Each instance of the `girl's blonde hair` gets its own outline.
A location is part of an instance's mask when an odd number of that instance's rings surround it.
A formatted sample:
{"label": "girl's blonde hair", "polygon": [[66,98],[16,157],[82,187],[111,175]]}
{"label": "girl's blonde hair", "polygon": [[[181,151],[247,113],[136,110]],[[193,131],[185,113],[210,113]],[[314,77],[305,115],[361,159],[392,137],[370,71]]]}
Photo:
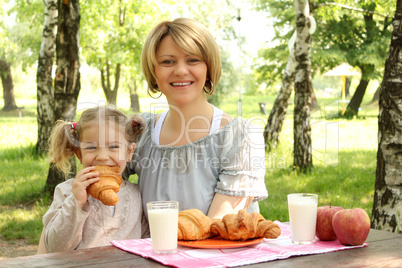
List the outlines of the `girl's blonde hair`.
{"label": "girl's blonde hair", "polygon": [[144,126],[142,121],[139,116],[134,116],[128,119],[126,115],[112,106],[98,106],[85,110],[82,114],[78,122],[74,123],[61,120],[57,121],[51,133],[49,140],[49,161],[52,162],[67,176],[71,167],[70,160],[74,155],[75,151],[80,148],[80,143],[83,130],[92,122],[100,120],[105,120],[112,121],[119,126],[124,127],[125,137],[129,143],[134,143],[144,130]]}
{"label": "girl's blonde hair", "polygon": [[141,64],[143,72],[148,84],[149,90],[154,93],[160,92],[156,83],[156,76],[154,67],[157,63],[156,54],[162,39],[168,35],[170,35],[174,41],[182,50],[191,55],[195,55],[203,59],[207,66],[207,80],[205,86],[208,90],[207,93],[212,94],[220,79],[221,73],[221,61],[219,48],[214,38],[208,29],[200,23],[192,19],[186,18],[178,18],[172,21],[165,21],[158,24],[149,34],[144,44],[141,59]]}

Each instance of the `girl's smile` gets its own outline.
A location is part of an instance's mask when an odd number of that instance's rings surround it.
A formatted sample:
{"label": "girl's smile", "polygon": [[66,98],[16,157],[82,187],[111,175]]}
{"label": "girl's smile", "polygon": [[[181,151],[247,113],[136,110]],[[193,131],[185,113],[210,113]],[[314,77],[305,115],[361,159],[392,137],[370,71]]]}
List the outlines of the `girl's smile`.
{"label": "girl's smile", "polygon": [[77,153],[77,155],[81,162],[84,168],[90,166],[99,165],[118,166],[121,174],[124,169],[126,164],[129,160],[134,150],[134,144],[129,144],[124,135],[124,128],[120,129],[117,125],[110,121],[105,123],[104,121],[99,123],[95,123],[88,125],[82,133],[81,147]]}

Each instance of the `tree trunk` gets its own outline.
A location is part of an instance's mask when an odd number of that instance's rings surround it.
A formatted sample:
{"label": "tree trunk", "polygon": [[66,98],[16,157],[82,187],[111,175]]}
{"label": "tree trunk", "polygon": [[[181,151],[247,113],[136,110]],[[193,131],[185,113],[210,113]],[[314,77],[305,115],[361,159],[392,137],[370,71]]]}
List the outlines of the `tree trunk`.
{"label": "tree trunk", "polygon": [[381,86],[379,86],[375,92],[371,101],[371,103],[377,102],[379,99]]}
{"label": "tree trunk", "polygon": [[347,77],[346,76],[345,85],[345,97],[349,97],[350,96],[350,92],[351,78]]}
{"label": "tree trunk", "polygon": [[137,82],[134,78],[133,83],[133,89],[129,84],[130,94],[130,108],[135,112],[140,112],[139,97],[137,93]]}
{"label": "tree trunk", "polygon": [[[80,76],[79,69],[80,65],[79,58],[79,31],[80,21],[79,0],[75,0],[63,1],[59,0],[58,5],[59,14],[58,25],[58,30],[56,42],[57,58],[57,67],[55,77],[54,104],[54,121],[61,119],[68,121],[74,121],[78,97],[80,90]],[[45,190],[53,193],[54,189],[59,183],[64,181],[65,177],[54,165],[50,165]],[[75,162],[73,157],[70,162],[72,162],[72,168],[71,173],[75,176]]]}
{"label": "tree trunk", "polygon": [[14,110],[18,108],[15,101],[14,92],[14,86],[11,71],[10,65],[7,61],[4,55],[3,54],[0,60],[0,75],[2,82],[3,92],[4,106],[1,111],[9,111]]}
{"label": "tree trunk", "polygon": [[[369,82],[370,81],[369,77],[374,73],[375,68],[375,64],[364,64],[358,63],[357,65],[361,70],[362,74],[360,82],[349,104],[348,105],[344,114],[345,117],[350,118],[357,115],[365,93]],[[363,18],[364,16],[364,23],[366,31],[365,44],[373,44],[376,37],[379,33],[376,27],[376,23],[373,18],[373,13],[364,13]],[[371,5],[368,5],[367,8],[371,9],[375,8],[375,4]]]}
{"label": "tree trunk", "polygon": [[290,49],[289,56],[284,76],[282,82],[281,87],[273,106],[268,118],[267,123],[264,129],[264,137],[266,146],[269,151],[277,146],[279,141],[279,137],[288,109],[288,102],[294,86],[295,74],[297,64],[294,53],[294,47]]}
{"label": "tree trunk", "polygon": [[385,64],[384,77],[381,86],[379,103],[378,132],[378,141],[377,164],[375,189],[371,225],[372,228],[402,233],[402,160],[401,162],[402,151],[402,60],[400,56],[402,52],[402,0],[398,0],[395,14],[393,22],[393,30],[388,59]]}
{"label": "tree trunk", "polygon": [[[358,114],[358,111],[362,102],[364,96],[368,85],[369,84],[369,80],[365,79],[365,73],[366,67],[359,67],[362,71],[362,77],[351,100],[346,109],[346,111],[344,115],[345,117],[350,118]],[[369,66],[369,68],[374,68],[374,66]]]}
{"label": "tree trunk", "polygon": [[117,103],[117,95],[119,86],[121,69],[121,65],[120,63],[116,64],[115,79],[114,88],[113,90],[110,81],[111,78],[110,67],[108,60],[106,60],[106,74],[102,68],[101,71],[101,81],[103,90],[106,97],[107,102],[110,104],[116,105]]}
{"label": "tree trunk", "polygon": [[310,56],[310,36],[309,29],[310,25],[308,0],[295,0],[297,31],[297,37],[295,47],[295,57],[298,64],[296,68],[295,85],[295,96],[294,119],[294,167],[304,172],[312,170],[312,154],[311,135],[310,114],[312,99],[311,63]]}
{"label": "tree trunk", "polygon": [[318,104],[314,88],[312,86],[311,89],[311,110],[319,110],[320,108]]}
{"label": "tree trunk", "polygon": [[44,2],[45,6],[44,15],[45,13],[43,35],[39,55],[37,73],[37,105],[38,137],[36,151],[38,154],[46,152],[48,141],[53,125],[53,93],[52,68],[53,64],[57,29],[58,12],[57,5],[57,0],[45,0]]}

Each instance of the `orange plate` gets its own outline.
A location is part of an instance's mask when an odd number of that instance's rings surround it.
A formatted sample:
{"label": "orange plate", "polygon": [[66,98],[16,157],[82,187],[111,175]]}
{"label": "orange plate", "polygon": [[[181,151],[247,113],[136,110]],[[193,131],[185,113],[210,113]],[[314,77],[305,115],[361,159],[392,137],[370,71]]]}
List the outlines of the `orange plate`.
{"label": "orange plate", "polygon": [[216,248],[230,248],[243,247],[252,245],[260,243],[263,239],[264,238],[259,238],[251,239],[244,241],[234,241],[222,239],[221,237],[214,237],[216,238],[204,239],[206,240],[190,241],[178,240],[178,245],[189,247],[198,248],[203,248],[207,249]]}

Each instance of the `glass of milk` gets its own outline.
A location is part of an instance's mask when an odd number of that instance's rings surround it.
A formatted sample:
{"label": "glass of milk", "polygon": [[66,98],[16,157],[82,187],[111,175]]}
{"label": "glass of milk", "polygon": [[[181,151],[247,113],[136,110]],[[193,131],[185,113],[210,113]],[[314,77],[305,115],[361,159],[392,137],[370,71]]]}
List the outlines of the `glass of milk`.
{"label": "glass of milk", "polygon": [[287,195],[288,203],[289,217],[291,229],[291,238],[293,243],[298,244],[311,244],[315,242],[316,221],[317,213],[318,195],[309,193],[294,193]]}
{"label": "glass of milk", "polygon": [[150,231],[152,243],[153,252],[157,254],[168,254],[177,252],[178,223],[178,218],[179,202],[175,201],[155,201],[147,203],[147,208]]}

